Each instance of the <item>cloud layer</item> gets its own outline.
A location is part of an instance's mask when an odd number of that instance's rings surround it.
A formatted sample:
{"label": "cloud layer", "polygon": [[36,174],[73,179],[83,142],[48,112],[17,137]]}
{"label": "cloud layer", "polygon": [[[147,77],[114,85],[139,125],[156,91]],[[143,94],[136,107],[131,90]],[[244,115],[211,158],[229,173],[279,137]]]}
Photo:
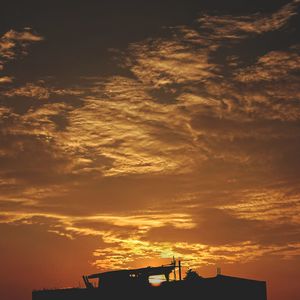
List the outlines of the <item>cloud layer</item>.
{"label": "cloud layer", "polygon": [[[53,76],[12,84],[13,78],[4,74],[1,78],[0,139],[0,223],[20,226],[43,226],[44,230],[73,241],[87,235],[100,243],[94,248],[92,264],[102,269],[132,266],[150,257],[157,258],[182,257],[186,264],[195,267],[220,263],[248,262],[269,255],[292,260],[300,254],[299,207],[300,197],[299,184],[300,118],[299,43],[293,39],[284,47],[273,44],[251,51],[253,45],[272,35],[272,40],[286,31],[293,30],[293,18],[297,17],[298,1],[292,1],[274,13],[237,16],[202,14],[192,25],[184,25],[165,29],[165,34],[158,38],[150,38],[132,43],[122,53],[115,51],[120,62],[114,75],[82,76],[75,82],[59,85]],[[28,54],[28,45],[44,39],[27,28],[23,31],[8,30],[0,39],[0,69],[8,62]]]}

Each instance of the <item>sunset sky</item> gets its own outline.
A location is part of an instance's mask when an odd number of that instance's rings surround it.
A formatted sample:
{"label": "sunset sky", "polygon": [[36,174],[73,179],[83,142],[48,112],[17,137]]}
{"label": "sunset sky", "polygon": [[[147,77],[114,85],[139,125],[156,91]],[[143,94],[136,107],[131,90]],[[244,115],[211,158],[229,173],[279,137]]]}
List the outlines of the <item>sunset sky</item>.
{"label": "sunset sky", "polygon": [[1,1],[0,23],[0,300],[30,300],[32,289],[80,286],[82,275],[107,270],[155,265],[169,262],[172,257],[181,258],[183,266],[195,269],[203,276],[215,276],[217,267],[221,267],[223,274],[268,281],[268,300],[294,300],[300,297],[300,116],[300,1],[268,0],[126,0],[20,1]]}

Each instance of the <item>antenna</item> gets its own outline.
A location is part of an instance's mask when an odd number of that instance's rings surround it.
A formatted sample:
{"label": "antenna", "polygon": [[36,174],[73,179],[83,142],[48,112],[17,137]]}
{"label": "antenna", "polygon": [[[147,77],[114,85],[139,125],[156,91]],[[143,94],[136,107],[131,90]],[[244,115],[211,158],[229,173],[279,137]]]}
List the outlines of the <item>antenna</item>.
{"label": "antenna", "polygon": [[174,256],[173,255],[173,259],[171,263],[172,264],[175,266],[176,265],[176,261]]}
{"label": "antenna", "polygon": [[178,261],[179,275],[179,280],[181,281],[182,280],[181,269],[181,262],[179,259]]}
{"label": "antenna", "polygon": [[220,275],[221,275],[221,267],[217,267],[217,276]]}
{"label": "antenna", "polygon": [[174,255],[173,257],[173,262],[172,263],[174,267],[173,273],[174,275],[174,279],[176,282],[176,261]]}

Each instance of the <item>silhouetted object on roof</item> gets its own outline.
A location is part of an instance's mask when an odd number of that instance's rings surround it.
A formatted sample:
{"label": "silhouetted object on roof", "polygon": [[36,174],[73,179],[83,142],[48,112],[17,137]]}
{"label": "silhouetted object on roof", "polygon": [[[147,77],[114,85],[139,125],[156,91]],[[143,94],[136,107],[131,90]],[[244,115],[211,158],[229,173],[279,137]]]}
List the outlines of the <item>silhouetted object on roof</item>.
{"label": "silhouetted object on roof", "polygon": [[[86,288],[73,288],[53,290],[47,290],[33,291],[32,296],[32,300],[69,300],[132,299],[163,299],[182,300],[193,297],[200,300],[266,300],[266,282],[227,276],[219,274],[215,277],[205,279],[192,270],[188,270],[184,279],[181,278],[181,265],[180,260],[177,265],[174,259],[171,264],[157,267],[150,267],[128,270],[113,271],[88,275],[83,277]],[[149,277],[163,274],[166,280],[156,287],[152,286],[149,282]],[[96,287],[89,281],[96,279],[98,281]],[[170,281],[170,274],[174,272],[174,279]],[[178,268],[179,280],[176,280],[176,271]]]}
{"label": "silhouetted object on roof", "polygon": [[179,268],[179,274],[181,271],[180,260],[177,267],[176,262],[174,259],[170,265],[164,265],[157,267],[149,267],[136,269],[112,271],[108,272],[94,274],[86,276],[82,276],[87,289],[95,287],[89,282],[89,279],[98,279],[98,288],[104,287],[127,286],[142,286],[149,285],[149,277],[156,275],[164,275],[167,282],[171,281],[170,280],[170,275],[174,270],[174,274],[176,268]]}
{"label": "silhouetted object on roof", "polygon": [[184,279],[189,281],[198,280],[202,277],[200,276],[199,275],[199,274],[191,269],[189,269],[186,273],[186,277]]}

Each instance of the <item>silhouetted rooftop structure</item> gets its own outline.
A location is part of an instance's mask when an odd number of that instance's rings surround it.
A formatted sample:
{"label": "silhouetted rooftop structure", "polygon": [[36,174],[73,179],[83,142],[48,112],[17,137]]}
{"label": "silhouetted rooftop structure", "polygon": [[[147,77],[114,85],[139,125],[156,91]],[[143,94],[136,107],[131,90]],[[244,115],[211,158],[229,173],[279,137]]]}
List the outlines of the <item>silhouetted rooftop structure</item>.
{"label": "silhouetted rooftop structure", "polygon": [[[112,271],[88,275],[82,277],[87,288],[76,288],[33,291],[32,296],[32,300],[89,300],[112,299],[165,299],[180,300],[194,297],[203,300],[218,300],[222,299],[229,300],[266,300],[266,282],[222,275],[218,272],[217,276],[210,278],[204,278],[192,271],[187,272],[187,276],[183,279],[181,277],[181,267],[180,260],[176,266],[175,259],[171,264],[157,267],[150,267],[128,270],[124,270]],[[152,286],[149,282],[149,276],[164,275],[166,280],[156,287]],[[98,279],[98,286],[94,286],[89,280]],[[177,267],[179,271],[179,277],[176,281],[175,271]],[[174,271],[174,280],[170,280],[170,274]]]}
{"label": "silhouetted rooftop structure", "polygon": [[92,274],[87,276],[83,276],[84,282],[87,288],[93,288],[93,285],[89,281],[89,279],[98,279],[98,288],[104,287],[125,286],[139,285],[141,286],[149,284],[149,277],[157,275],[164,275],[167,282],[169,282],[170,278],[170,274],[177,268],[179,269],[179,276],[181,280],[181,265],[179,260],[177,267],[175,259],[173,262],[169,265],[164,265],[157,267],[150,267],[127,270],[121,270]]}

